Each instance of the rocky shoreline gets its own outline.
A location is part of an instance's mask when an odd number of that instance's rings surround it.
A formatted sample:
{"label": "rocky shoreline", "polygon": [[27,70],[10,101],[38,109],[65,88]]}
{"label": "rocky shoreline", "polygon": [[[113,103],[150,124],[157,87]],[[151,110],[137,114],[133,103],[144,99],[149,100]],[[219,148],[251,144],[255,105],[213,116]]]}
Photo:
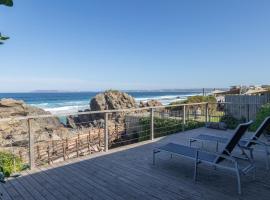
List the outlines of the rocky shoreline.
{"label": "rocky shoreline", "polygon": [[[85,115],[72,116],[68,116],[64,125],[59,118],[55,117],[42,118],[31,120],[31,132],[34,133],[34,137],[35,143],[41,145],[36,148],[40,151],[40,147],[44,146],[45,149],[47,144],[53,144],[53,141],[59,141],[68,140],[72,141],[80,135],[81,137],[86,136],[96,138],[100,137],[101,140],[104,129],[104,114],[99,114]],[[2,151],[4,150],[12,151],[16,154],[21,156],[23,160],[27,161],[28,137],[28,125],[26,120],[16,120],[16,117],[44,115],[48,115],[49,113],[39,108],[28,105],[25,102],[12,99],[2,99],[0,102],[0,119],[7,118],[13,118],[15,119],[8,122],[0,122],[0,147]],[[125,93],[117,91],[108,91],[98,94],[93,98],[92,98],[89,104],[89,109],[80,112],[91,111],[116,110],[123,109],[158,106],[162,105],[159,101],[140,102],[138,105],[133,97]],[[109,129],[111,136],[110,140],[118,140],[124,134],[126,114],[124,113],[115,113],[109,115]],[[94,150],[101,149],[100,142],[99,140],[98,144],[92,145]],[[91,131],[92,136],[89,135]]]}

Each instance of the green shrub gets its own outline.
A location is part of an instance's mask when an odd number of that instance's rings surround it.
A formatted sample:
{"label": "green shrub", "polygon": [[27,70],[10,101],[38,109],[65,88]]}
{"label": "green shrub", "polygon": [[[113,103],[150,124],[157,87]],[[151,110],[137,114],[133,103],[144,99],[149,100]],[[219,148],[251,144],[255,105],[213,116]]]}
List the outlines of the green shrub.
{"label": "green shrub", "polygon": [[211,103],[215,103],[217,102],[215,97],[213,96],[204,96],[196,95],[198,96],[193,96],[189,97],[185,100],[183,100],[172,102],[169,104],[172,105],[184,104],[199,103],[206,102]]}
{"label": "green shrub", "polygon": [[205,122],[191,121],[187,121],[185,126],[185,130],[190,130],[198,128],[205,126]]}
{"label": "green shrub", "polygon": [[205,102],[212,103],[216,103],[216,98],[213,96],[204,96],[196,95],[198,96],[193,96],[186,98],[188,99],[181,102],[184,103],[200,103]]}
{"label": "green shrub", "polygon": [[109,89],[110,90],[106,90],[105,93],[119,93],[120,91],[119,90]]}
{"label": "green shrub", "polygon": [[4,177],[8,177],[13,173],[21,171],[23,168],[23,164],[21,160],[18,156],[11,154],[13,153],[7,152],[2,152],[4,151],[0,152],[0,171],[6,176]]}
{"label": "green shrub", "polygon": [[[254,123],[251,127],[251,131],[256,131],[261,124],[265,119],[266,117],[270,116],[270,103],[263,105],[260,109],[256,116],[255,122]],[[267,130],[268,133],[270,133],[270,127],[268,127]]]}
{"label": "green shrub", "polygon": [[[177,101],[170,103],[170,105],[186,104],[190,104],[199,103],[208,102],[209,104],[209,111],[210,113],[214,113],[216,111],[217,107],[217,105],[215,103],[217,102],[215,97],[213,96],[202,96],[198,95],[196,96],[192,96],[187,98],[187,100]],[[202,111],[205,111],[205,106],[203,105],[200,105],[196,106],[191,106],[190,109],[192,109],[192,107],[200,107]],[[179,108],[172,108],[172,110],[179,110]]]}
{"label": "green shrub", "polygon": [[149,131],[150,123],[150,117],[142,117],[141,119],[140,117],[139,123],[142,127],[142,132],[141,130],[138,134],[138,140],[139,142],[144,141],[150,139],[150,129]]}
{"label": "green shrub", "polygon": [[[154,129],[155,137],[159,137],[171,134],[176,133],[183,131],[183,125],[182,120],[170,118],[163,118],[155,117],[154,120]],[[150,132],[149,128],[150,124],[150,117],[144,117],[140,119],[140,124],[143,128],[143,131],[140,132],[138,136],[140,141],[148,140],[150,137]],[[189,130],[201,127],[205,125],[205,123],[204,122],[190,121],[186,121],[186,124],[184,128],[185,130]]]}
{"label": "green shrub", "polygon": [[230,115],[226,115],[221,117],[220,121],[225,123],[228,127],[230,129],[234,129],[241,123],[245,122],[246,120],[243,118],[239,120]]}

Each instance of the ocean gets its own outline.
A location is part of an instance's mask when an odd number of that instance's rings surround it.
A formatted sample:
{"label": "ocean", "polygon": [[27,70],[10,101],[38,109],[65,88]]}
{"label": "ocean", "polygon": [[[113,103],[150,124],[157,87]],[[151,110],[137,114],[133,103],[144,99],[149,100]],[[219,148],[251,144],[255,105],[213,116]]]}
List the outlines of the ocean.
{"label": "ocean", "polygon": [[[76,112],[80,110],[89,109],[89,103],[91,99],[98,93],[96,92],[58,92],[54,93],[0,93],[0,99],[5,98],[11,98],[25,101],[27,104],[41,108],[52,113],[52,114],[65,113]],[[126,92],[130,95],[133,96],[138,103],[141,101],[156,100],[160,101],[163,105],[167,105],[172,102],[180,100],[184,100],[188,98],[186,97],[203,94],[201,90],[196,91],[192,90],[185,90],[187,91],[173,92],[175,91],[165,92],[148,91],[138,92]]]}

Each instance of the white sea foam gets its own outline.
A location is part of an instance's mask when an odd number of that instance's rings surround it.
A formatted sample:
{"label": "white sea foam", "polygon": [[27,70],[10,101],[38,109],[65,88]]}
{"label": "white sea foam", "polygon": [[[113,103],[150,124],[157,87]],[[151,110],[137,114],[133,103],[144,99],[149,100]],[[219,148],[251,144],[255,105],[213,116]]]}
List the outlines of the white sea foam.
{"label": "white sea foam", "polygon": [[158,96],[146,97],[136,98],[134,99],[138,102],[143,101],[141,102],[146,102],[150,100],[155,100],[160,101],[163,105],[167,105],[172,102],[178,101],[185,100],[189,97],[192,96],[197,95],[197,93],[191,93],[193,94],[179,95],[170,95]]}
{"label": "white sea foam", "polygon": [[[80,100],[76,101],[63,101],[59,102],[55,101],[55,102],[46,103],[32,104],[33,105],[43,109],[52,113],[53,114],[61,114],[77,112],[81,110],[89,109],[89,100]],[[136,102],[139,103],[140,101],[145,102],[151,100],[155,100],[160,101],[163,105],[167,105],[173,102],[187,99],[190,96],[198,95],[198,93],[192,93],[188,94],[170,95],[151,96],[145,97],[139,97],[135,98]]]}
{"label": "white sea foam", "polygon": [[45,108],[49,106],[51,104],[47,103],[40,103],[38,104],[30,104],[30,106],[36,106],[40,108]]}
{"label": "white sea foam", "polygon": [[79,106],[66,106],[51,108],[46,108],[43,110],[51,112],[53,114],[62,114],[66,113],[79,112],[77,111],[82,110],[89,109],[89,105],[83,105]]}

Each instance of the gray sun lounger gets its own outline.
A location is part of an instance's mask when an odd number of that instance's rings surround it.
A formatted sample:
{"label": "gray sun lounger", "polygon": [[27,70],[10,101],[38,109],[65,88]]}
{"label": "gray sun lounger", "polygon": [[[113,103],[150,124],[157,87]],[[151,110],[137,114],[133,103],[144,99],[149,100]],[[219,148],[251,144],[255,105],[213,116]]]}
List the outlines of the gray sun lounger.
{"label": "gray sun lounger", "polygon": [[[270,147],[270,144],[268,144],[264,142],[259,139],[262,135],[264,131],[270,124],[270,117],[267,117],[253,135],[249,138],[240,140],[239,143],[241,146],[250,147],[257,145],[259,145],[263,146],[263,148],[265,155],[266,167],[268,171],[269,169],[269,159],[268,157],[270,154],[268,147]],[[222,143],[224,144],[228,142],[229,138],[224,137],[214,136],[203,134],[201,134],[196,137],[192,138],[190,138],[189,144],[191,148],[191,146],[193,142],[199,141],[202,143],[202,147],[204,141],[209,141],[216,142],[216,150],[217,152],[219,148],[219,144]]]}
{"label": "gray sun lounger", "polygon": [[[255,169],[253,159],[252,148],[246,147],[239,145],[239,141],[244,134],[252,123],[252,121],[239,125],[235,132],[232,136],[230,140],[228,140],[226,145],[223,150],[219,153],[215,152],[209,152],[203,151],[197,148],[190,147],[178,144],[170,143],[164,146],[154,148],[153,153],[153,163],[155,166],[156,160],[156,154],[162,152],[168,152],[171,156],[174,155],[184,157],[193,160],[195,165],[194,170],[194,181],[196,181],[198,168],[198,164],[203,163],[216,167],[226,169],[232,171],[236,173],[238,188],[238,193],[241,194],[241,185],[240,174],[246,174],[253,170],[255,178]],[[240,168],[238,163],[238,159],[232,156],[231,154],[235,147],[235,146],[239,146],[243,151],[247,157],[248,164],[245,168]],[[225,165],[224,161],[228,161],[232,164],[231,166]],[[248,150],[250,156],[244,151]]]}

